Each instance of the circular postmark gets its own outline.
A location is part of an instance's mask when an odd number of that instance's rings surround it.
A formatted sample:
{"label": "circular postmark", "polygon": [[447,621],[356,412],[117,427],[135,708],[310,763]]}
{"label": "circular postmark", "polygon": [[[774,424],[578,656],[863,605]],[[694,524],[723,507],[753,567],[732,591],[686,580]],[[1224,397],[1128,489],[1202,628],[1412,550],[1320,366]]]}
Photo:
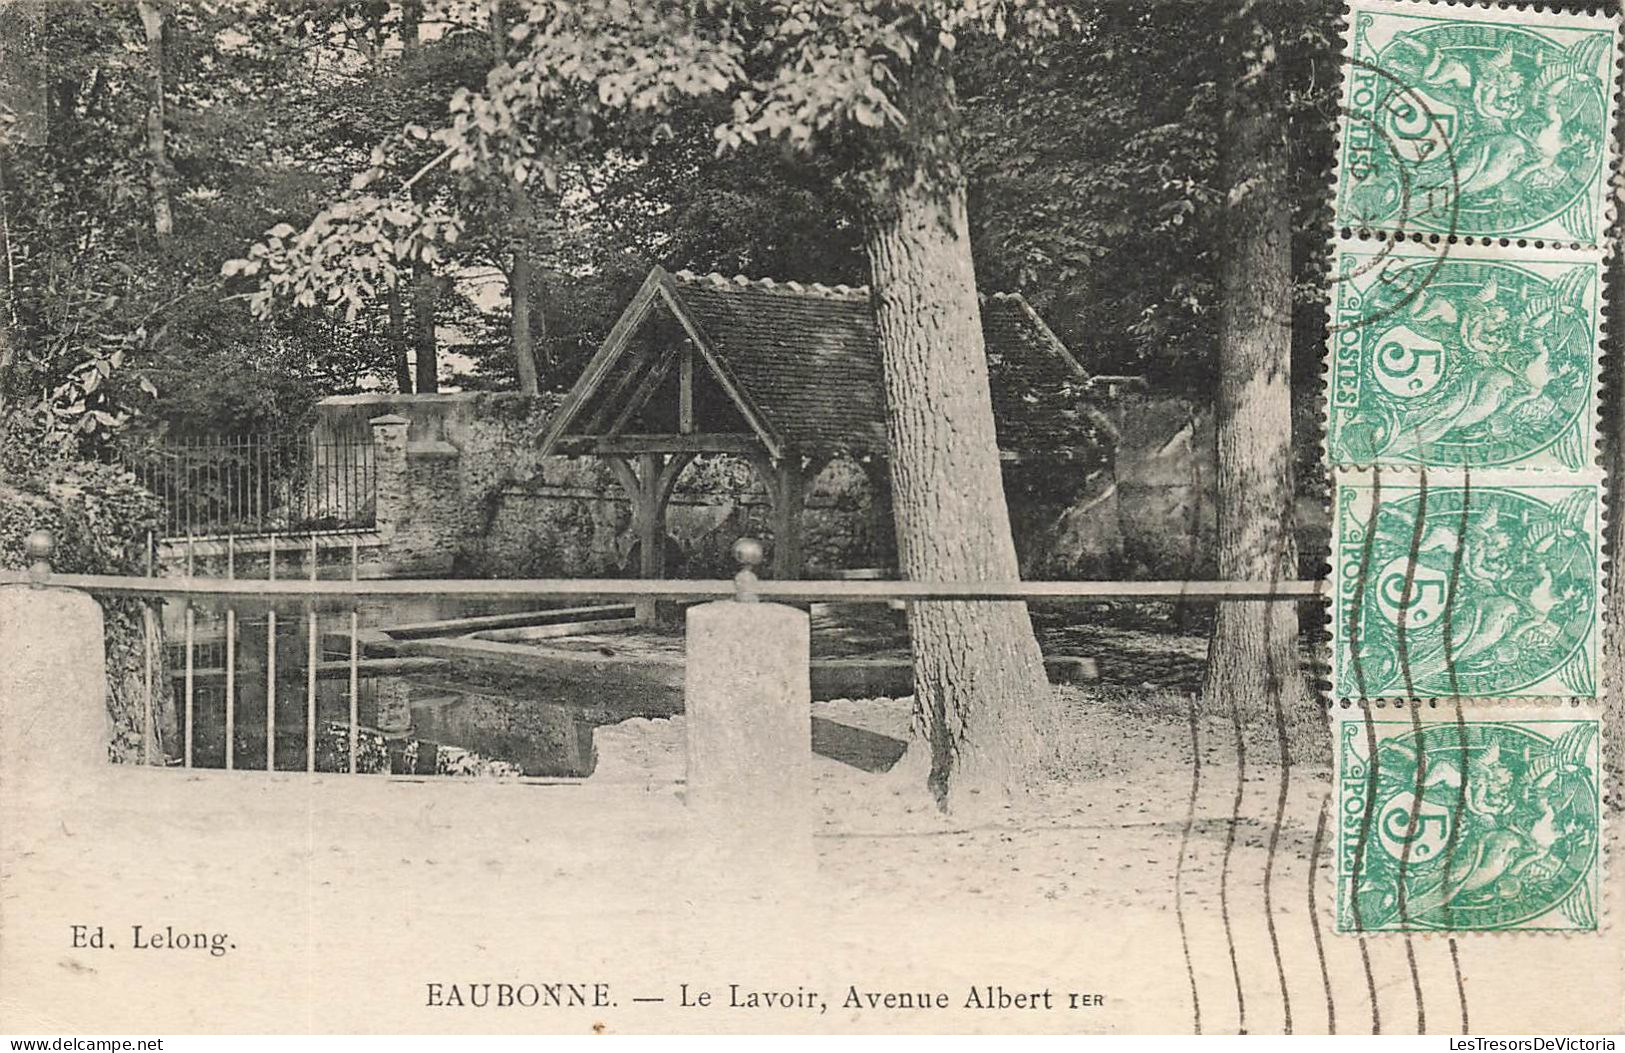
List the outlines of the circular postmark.
{"label": "circular postmark", "polygon": [[[1348,90],[1334,223],[1363,235],[1382,235],[1381,248],[1364,258],[1343,256],[1344,264],[1329,276],[1335,302],[1346,303],[1341,285],[1360,281],[1375,272],[1375,281],[1402,294],[1379,306],[1337,312],[1329,326],[1332,332],[1375,324],[1403,309],[1427,286],[1448,255],[1455,231],[1455,193],[1439,194],[1439,187],[1421,187],[1409,159],[1421,154],[1439,159],[1448,189],[1460,185],[1447,123],[1430,110],[1427,97],[1387,70],[1355,57],[1350,63]],[[1413,236],[1408,226],[1414,208],[1443,209],[1444,230],[1434,233],[1441,246],[1428,264],[1398,260],[1394,250]],[[1396,122],[1410,133],[1402,138],[1395,129]]]}
{"label": "circular postmark", "polygon": [[[1364,13],[1356,27],[1356,51],[1365,57],[1351,72],[1354,99],[1364,90],[1376,104],[1370,113],[1392,151],[1346,186],[1338,204],[1341,220],[1373,230],[1392,228],[1396,222],[1435,234],[1494,239],[1561,230],[1579,242],[1596,238],[1591,199],[1606,161],[1611,35],[1603,31],[1554,30],[1504,22],[1451,18],[1386,20]],[[1405,85],[1400,95],[1373,86],[1372,68],[1380,69],[1390,83]],[[1358,154],[1345,154],[1344,164],[1366,160]],[[1409,193],[1400,216],[1402,190]]]}

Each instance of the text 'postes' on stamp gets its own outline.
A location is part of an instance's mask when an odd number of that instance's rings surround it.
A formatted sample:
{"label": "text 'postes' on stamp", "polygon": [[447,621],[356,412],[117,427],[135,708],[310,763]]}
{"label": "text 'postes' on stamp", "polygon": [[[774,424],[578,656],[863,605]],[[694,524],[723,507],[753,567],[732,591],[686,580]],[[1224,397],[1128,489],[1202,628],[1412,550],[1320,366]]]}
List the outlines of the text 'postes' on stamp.
{"label": "text 'postes' on stamp", "polygon": [[1349,241],[1334,247],[1327,448],[1332,464],[1587,470],[1596,455],[1597,383],[1604,263],[1599,253],[1510,247]]}
{"label": "text 'postes' on stamp", "polygon": [[1417,698],[1595,697],[1601,616],[1602,489],[1599,478],[1502,472],[1386,472],[1378,471],[1339,474],[1334,519],[1334,607],[1332,669],[1333,695],[1349,699]]}
{"label": "text 'postes' on stamp", "polygon": [[1337,165],[1336,225],[1361,231],[1530,239],[1563,244],[1600,245],[1606,234],[1611,125],[1620,27],[1613,18],[1499,6],[1484,7],[1390,0],[1352,0],[1349,15],[1341,145]]}
{"label": "text 'postes' on stamp", "polygon": [[1560,706],[1516,711],[1467,706],[1460,710],[1372,710],[1363,707],[1340,711],[1335,722],[1338,803],[1336,925],[1339,932],[1589,932],[1597,930],[1602,867],[1601,722],[1593,711]]}

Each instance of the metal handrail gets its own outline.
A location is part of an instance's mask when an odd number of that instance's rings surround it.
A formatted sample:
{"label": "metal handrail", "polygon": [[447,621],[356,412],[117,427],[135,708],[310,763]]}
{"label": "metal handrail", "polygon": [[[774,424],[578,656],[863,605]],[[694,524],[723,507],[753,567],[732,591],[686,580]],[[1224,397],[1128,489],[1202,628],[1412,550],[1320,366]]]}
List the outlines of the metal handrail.
{"label": "metal handrail", "polygon": [[[161,578],[51,573],[43,579],[24,571],[0,570],[0,584],[44,584],[115,595],[239,596],[309,598],[448,596],[479,598],[518,598],[545,595],[571,598],[701,600],[734,599],[743,589],[737,581],[724,579],[678,580],[612,579],[395,579],[353,580]],[[760,599],[810,602],[967,601],[1183,599],[1221,601],[1313,600],[1329,596],[1329,583],[1322,580],[1260,581],[950,581],[798,580],[754,580],[747,590]]]}
{"label": "metal handrail", "polygon": [[358,605],[365,598],[414,596],[529,599],[566,597],[610,599],[729,600],[748,604],[760,600],[864,602],[1181,599],[1199,601],[1270,600],[1292,602],[1322,597],[1330,591],[1323,581],[991,581],[933,582],[876,580],[760,581],[755,571],[764,558],[764,546],[754,538],[740,538],[732,551],[741,568],[732,580],[556,579],[401,579],[359,580],[358,544],[352,537],[349,580],[319,581],[318,549],[312,538],[306,578],[278,577],[274,547],[263,579],[236,578],[236,548],[228,538],[225,579],[194,577],[194,548],[187,548],[186,576],[170,578],[55,573],[51,563],[56,540],[43,529],[25,539],[28,570],[0,570],[0,586],[14,584],[30,588],[61,587],[140,600],[147,644],[143,649],[143,761],[154,761],[156,714],[154,685],[163,668],[153,660],[152,640],[158,633],[156,603],[171,597],[183,601],[185,653],[178,715],[183,743],[178,759],[188,769],[196,764],[198,598],[220,599],[225,607],[222,660],[224,768],[238,768],[239,697],[236,649],[241,626],[239,606],[265,615],[264,771],[278,771],[278,598],[304,602],[304,769],[317,772],[319,712],[317,683],[323,652],[319,629],[326,598],[348,606],[349,707],[344,771],[359,771],[361,736],[360,682],[362,650]]}

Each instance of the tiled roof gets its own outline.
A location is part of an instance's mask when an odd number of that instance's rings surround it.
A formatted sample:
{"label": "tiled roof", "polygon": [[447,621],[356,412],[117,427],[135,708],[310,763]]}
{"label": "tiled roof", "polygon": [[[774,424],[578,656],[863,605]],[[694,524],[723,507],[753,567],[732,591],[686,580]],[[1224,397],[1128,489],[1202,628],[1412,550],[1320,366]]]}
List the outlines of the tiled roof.
{"label": "tiled roof", "polygon": [[[699,326],[709,345],[787,445],[809,451],[882,452],[885,448],[885,423],[880,351],[867,288],[756,280],[679,272],[670,275],[677,298]],[[1065,445],[1072,424],[1057,412],[1056,394],[1064,384],[1081,382],[1088,376],[1020,296],[1001,294],[983,298],[982,317],[996,422],[1001,448],[1025,453]]]}

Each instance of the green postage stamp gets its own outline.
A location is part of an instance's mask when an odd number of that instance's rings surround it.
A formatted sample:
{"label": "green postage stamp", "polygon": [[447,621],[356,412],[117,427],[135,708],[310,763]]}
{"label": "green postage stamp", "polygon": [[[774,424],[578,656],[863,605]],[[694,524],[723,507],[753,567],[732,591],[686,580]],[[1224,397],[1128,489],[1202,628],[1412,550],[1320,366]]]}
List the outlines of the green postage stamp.
{"label": "green postage stamp", "polygon": [[1328,448],[1330,464],[1347,466],[1410,465],[1586,470],[1595,458],[1603,261],[1596,252],[1438,243],[1353,241],[1337,244],[1333,261]]}
{"label": "green postage stamp", "polygon": [[1338,473],[1333,537],[1334,609],[1331,665],[1332,695],[1341,699],[1595,697],[1601,623],[1602,488],[1598,474],[1378,470]]}
{"label": "green postage stamp", "polygon": [[1355,708],[1334,710],[1337,809],[1336,926],[1339,932],[1597,931],[1602,867],[1602,727],[1590,708],[1567,705],[1513,708],[1467,706]]}
{"label": "green postage stamp", "polygon": [[1607,236],[1607,195],[1619,25],[1608,16],[1553,13],[1542,9],[1372,0],[1350,0],[1335,210],[1337,225],[1355,230],[1534,239],[1594,246]]}

